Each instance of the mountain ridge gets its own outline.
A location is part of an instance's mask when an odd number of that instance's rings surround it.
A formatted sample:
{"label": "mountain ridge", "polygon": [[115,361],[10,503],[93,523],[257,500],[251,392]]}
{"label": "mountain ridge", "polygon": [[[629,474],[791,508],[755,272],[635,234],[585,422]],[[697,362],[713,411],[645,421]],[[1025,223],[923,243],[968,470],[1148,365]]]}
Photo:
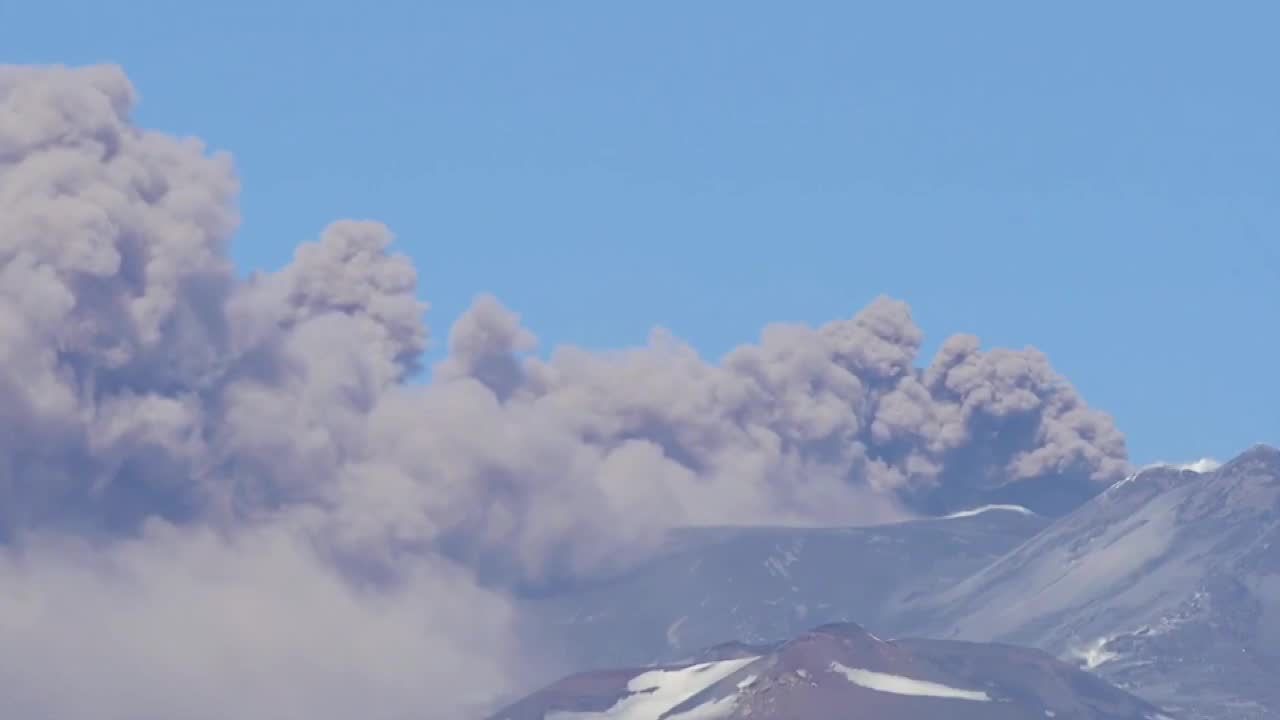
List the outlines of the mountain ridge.
{"label": "mountain ridge", "polygon": [[[1239,720],[1280,718],[1280,693],[1271,679],[1280,675],[1280,549],[1280,449],[1258,443],[1209,473],[1166,467],[1146,468],[1118,483],[995,562],[943,594],[912,609],[924,633],[940,637],[1006,641],[1038,647],[1063,657],[1073,657],[1121,686],[1135,688],[1172,707],[1186,707],[1190,717]],[[1233,708],[1228,716],[1221,715],[1223,705]]]}
{"label": "mountain ridge", "polygon": [[491,716],[490,720],[839,720],[874,717],[880,720],[1045,720],[1174,720],[1159,708],[1040,651],[1006,645],[913,639],[883,641],[855,623],[828,623],[744,657],[735,646],[723,657],[710,650],[701,662],[575,674],[538,691]]}

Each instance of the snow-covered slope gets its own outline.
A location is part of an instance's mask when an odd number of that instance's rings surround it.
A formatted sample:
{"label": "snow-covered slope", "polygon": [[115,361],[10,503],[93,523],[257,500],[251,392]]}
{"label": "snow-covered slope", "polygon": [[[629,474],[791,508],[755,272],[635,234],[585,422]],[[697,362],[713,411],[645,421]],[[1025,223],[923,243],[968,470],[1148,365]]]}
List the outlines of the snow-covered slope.
{"label": "snow-covered slope", "polygon": [[1077,661],[1148,698],[1187,709],[1189,716],[1223,720],[1280,719],[1280,450],[1259,445],[1222,466],[1203,473],[1212,465],[1151,467],[1119,483],[1005,557],[949,591],[918,603],[913,612],[922,632],[942,637],[1007,641],[1035,646]]}
{"label": "snow-covered slope", "polygon": [[1008,646],[925,640],[884,641],[851,624],[826,625],[780,645],[755,648],[753,654],[743,657],[738,646],[719,659],[713,650],[702,662],[627,671],[599,671],[569,677],[494,715],[492,720],[860,720],[1046,720],[1160,720],[1167,717],[1159,709],[1041,652]]}
{"label": "snow-covered slope", "polygon": [[[664,716],[673,720],[708,720],[717,716],[723,717],[731,713],[734,697],[730,695],[720,701],[703,704],[689,711],[672,713],[678,708],[713,685],[756,661],[759,657],[747,657],[708,662],[683,667],[663,668],[642,672],[628,680],[625,690],[615,702],[607,708],[599,711],[555,711],[548,716],[548,720],[647,720]],[[751,683],[747,679],[738,684],[745,687]]]}

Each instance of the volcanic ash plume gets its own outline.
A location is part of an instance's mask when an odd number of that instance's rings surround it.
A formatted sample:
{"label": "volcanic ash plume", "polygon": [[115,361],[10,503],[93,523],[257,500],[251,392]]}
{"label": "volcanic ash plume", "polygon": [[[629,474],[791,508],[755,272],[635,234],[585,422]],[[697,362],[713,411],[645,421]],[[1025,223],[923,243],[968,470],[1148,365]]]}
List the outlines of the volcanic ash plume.
{"label": "volcanic ash plume", "polygon": [[1124,438],[1033,350],[983,352],[972,336],[952,337],[927,368],[916,365],[923,336],[903,302],[880,298],[854,317],[817,328],[777,324],[715,365],[661,330],[640,347],[604,355],[566,347],[537,358],[537,338],[495,298],[482,295],[448,334],[448,352],[428,386],[409,386],[428,338],[413,264],[390,250],[392,234],[376,222],[336,221],[280,271],[237,280],[226,251],[237,224],[237,183],[229,157],[130,123],[136,93],[120,69],[3,67],[0,71],[0,585],[0,693],[20,717],[402,717],[424,708],[447,718],[512,680],[519,612],[505,587],[606,571],[651,549],[673,525],[742,523],[876,523],[1008,496],[1057,498],[1041,509],[1054,513],[1125,474]]}

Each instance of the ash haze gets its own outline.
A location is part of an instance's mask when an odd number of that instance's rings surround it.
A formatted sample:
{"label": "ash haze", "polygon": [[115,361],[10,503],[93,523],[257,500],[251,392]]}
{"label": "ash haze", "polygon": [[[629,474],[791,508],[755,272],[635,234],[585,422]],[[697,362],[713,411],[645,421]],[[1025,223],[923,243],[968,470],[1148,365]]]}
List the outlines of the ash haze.
{"label": "ash haze", "polygon": [[536,335],[496,298],[482,295],[447,331],[447,352],[427,385],[410,385],[429,338],[414,264],[395,251],[392,230],[369,220],[334,220],[277,272],[239,279],[227,254],[238,225],[238,182],[231,155],[133,123],[136,90],[120,67],[0,67],[0,356],[0,691],[9,717],[28,719],[382,718],[474,716],[500,693],[522,685],[527,667],[555,662],[521,642],[521,607],[509,588],[603,573],[644,556],[673,526],[873,524],[1007,500],[1058,515],[1130,472],[1123,435],[1034,349],[984,349],[973,335],[954,335],[931,357],[921,357],[922,334],[904,301],[885,297],[823,326],[773,325],[714,363],[660,328],[641,346],[603,353],[562,346],[538,359]]}

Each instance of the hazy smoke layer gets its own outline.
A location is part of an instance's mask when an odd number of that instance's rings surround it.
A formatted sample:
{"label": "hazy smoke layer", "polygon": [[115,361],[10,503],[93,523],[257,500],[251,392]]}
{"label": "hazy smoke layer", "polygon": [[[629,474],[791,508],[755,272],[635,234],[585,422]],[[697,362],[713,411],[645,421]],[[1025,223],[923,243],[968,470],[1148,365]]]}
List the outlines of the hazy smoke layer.
{"label": "hazy smoke layer", "polygon": [[534,359],[535,337],[498,300],[482,296],[448,333],[449,353],[426,388],[406,386],[427,340],[413,266],[388,250],[391,234],[378,223],[337,221],[277,273],[236,281],[225,248],[237,225],[237,184],[229,157],[209,154],[200,143],[142,130],[128,120],[135,92],[119,69],[0,68],[0,541],[0,692],[24,718],[348,718],[449,717],[511,679],[515,615],[502,585],[591,573],[647,551],[671,525],[735,523],[871,523],[968,504],[1033,486],[1054,490],[1036,496],[1076,498],[1120,477],[1127,469],[1123,437],[1033,350],[982,352],[972,336],[954,336],[927,368],[917,367],[922,334],[903,303],[882,298],[850,319],[814,328],[777,325],[715,365],[660,330],[643,347],[604,355],[567,347]]}

